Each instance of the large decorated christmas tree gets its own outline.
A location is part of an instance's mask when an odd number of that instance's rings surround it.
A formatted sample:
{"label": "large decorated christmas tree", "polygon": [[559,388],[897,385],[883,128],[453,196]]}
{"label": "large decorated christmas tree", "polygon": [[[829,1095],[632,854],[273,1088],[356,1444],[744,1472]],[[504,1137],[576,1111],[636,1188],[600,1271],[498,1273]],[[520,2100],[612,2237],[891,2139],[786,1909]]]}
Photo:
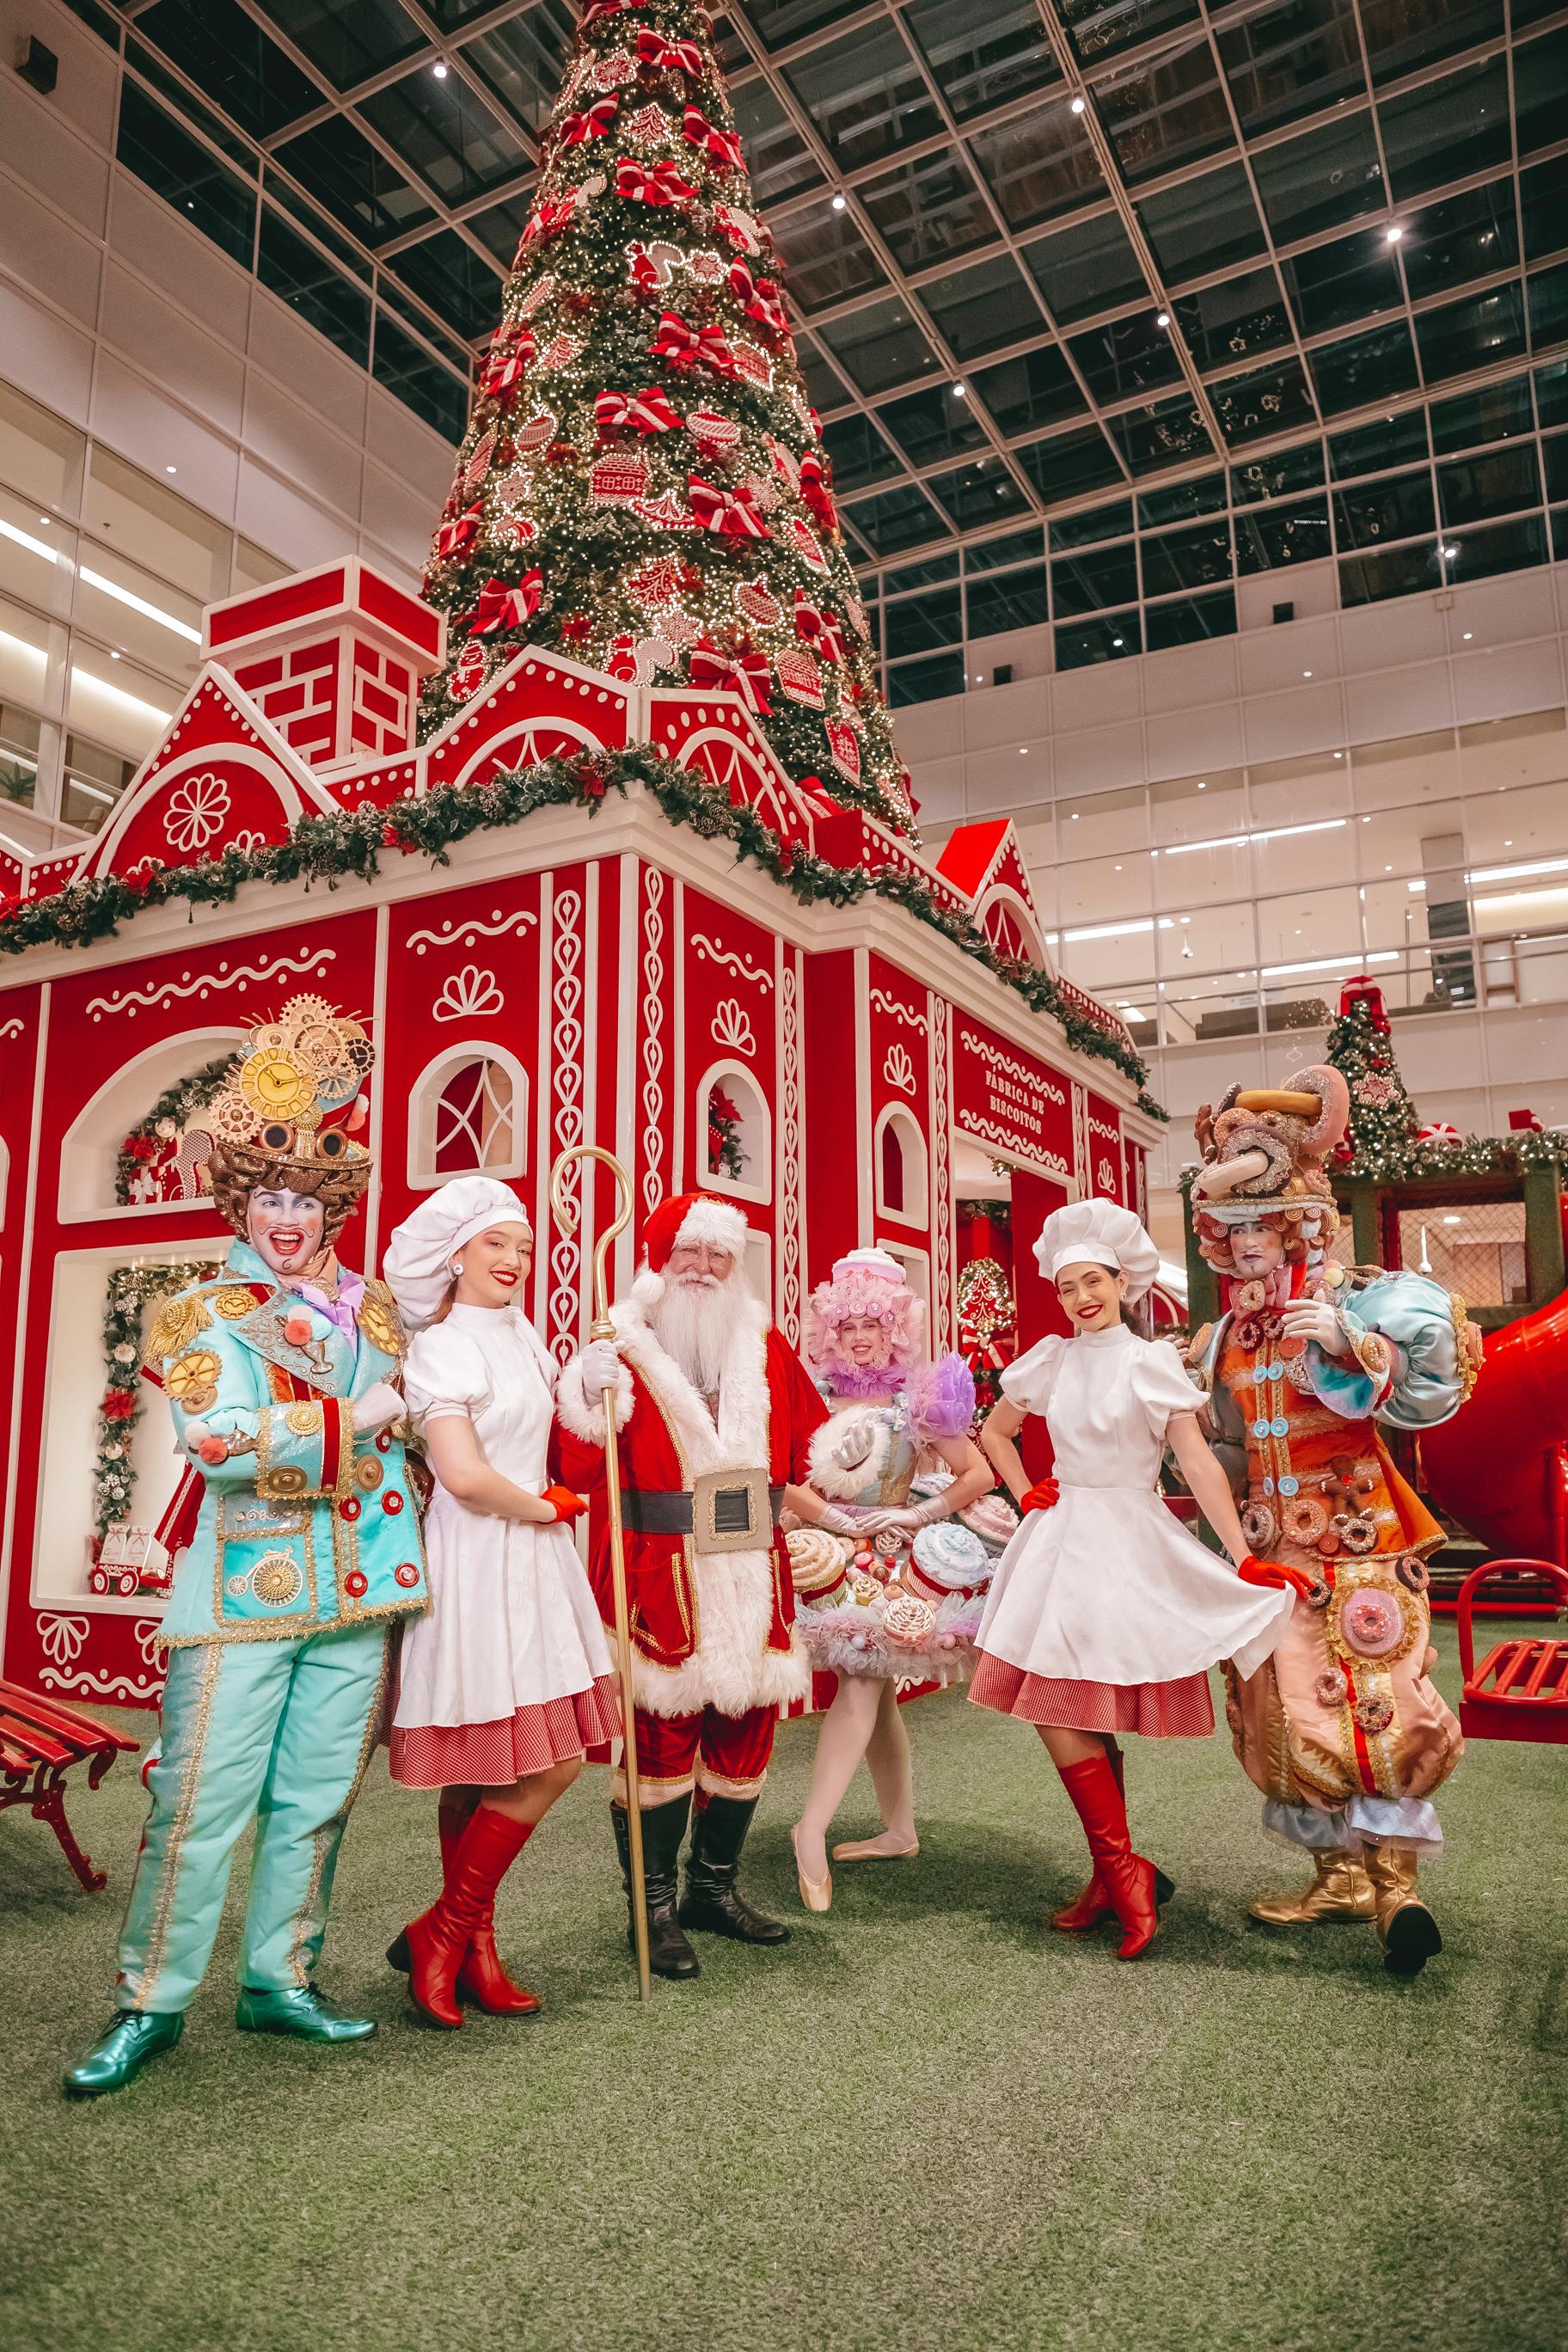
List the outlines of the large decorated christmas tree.
{"label": "large decorated christmas tree", "polygon": [[1430,1171],[1433,1163],[1417,1140],[1421,1122],[1400,1070],[1381,990],[1372,980],[1358,976],[1342,984],[1338,1016],[1328,1029],[1325,1058],[1344,1076],[1350,1094],[1350,1117],[1339,1162],[1347,1173],[1373,1174],[1386,1181]]}
{"label": "large decorated christmas tree", "polygon": [[624,678],[737,692],[788,773],[910,835],[914,814],[876,674],[867,617],[837,523],[829,463],[794,352],[772,236],[752,211],[749,179],[704,9],[685,0],[591,0],[545,139],[534,205],[518,248],[426,574],[426,595],[450,615],[448,661],[426,683],[421,728],[429,734],[525,643],[539,643]]}

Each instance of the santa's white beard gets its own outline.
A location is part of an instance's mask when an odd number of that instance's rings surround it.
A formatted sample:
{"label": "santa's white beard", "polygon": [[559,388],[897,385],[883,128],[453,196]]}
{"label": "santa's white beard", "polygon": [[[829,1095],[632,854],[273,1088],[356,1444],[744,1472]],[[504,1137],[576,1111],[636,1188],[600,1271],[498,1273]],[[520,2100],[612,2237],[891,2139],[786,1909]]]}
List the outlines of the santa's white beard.
{"label": "santa's white beard", "polygon": [[736,1307],[751,1296],[738,1267],[721,1284],[711,1277],[689,1276],[662,1278],[662,1296],[651,1307],[647,1317],[657,1339],[700,1393],[712,1396],[719,1389],[728,1351],[737,1327]]}

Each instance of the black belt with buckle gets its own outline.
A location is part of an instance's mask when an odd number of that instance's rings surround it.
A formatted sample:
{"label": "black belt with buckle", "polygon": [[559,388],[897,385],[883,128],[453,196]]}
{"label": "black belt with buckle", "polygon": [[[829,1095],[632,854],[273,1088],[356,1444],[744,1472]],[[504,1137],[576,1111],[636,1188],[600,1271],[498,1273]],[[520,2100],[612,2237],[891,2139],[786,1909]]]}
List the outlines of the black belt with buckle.
{"label": "black belt with buckle", "polygon": [[[621,1489],[622,1523],[630,1531],[653,1535],[687,1536],[702,1532],[694,1526],[694,1494],[690,1491],[648,1491]],[[748,1538],[761,1532],[752,1526],[750,1508],[752,1487],[743,1481],[728,1489],[720,1481],[710,1496],[715,1532],[722,1538]],[[775,1528],[785,1490],[782,1485],[767,1487],[772,1525]]]}

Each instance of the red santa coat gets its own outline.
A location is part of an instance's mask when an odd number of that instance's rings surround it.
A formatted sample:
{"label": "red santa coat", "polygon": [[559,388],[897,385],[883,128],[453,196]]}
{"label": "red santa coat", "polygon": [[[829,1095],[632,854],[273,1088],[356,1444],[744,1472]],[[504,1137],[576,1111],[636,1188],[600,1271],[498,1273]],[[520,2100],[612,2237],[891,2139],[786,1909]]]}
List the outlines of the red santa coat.
{"label": "red santa coat", "polygon": [[[784,1540],[777,1532],[767,1549],[699,1554],[688,1538],[627,1530],[625,1536],[636,1698],[654,1715],[685,1715],[711,1706],[728,1716],[805,1697],[812,1685],[809,1663],[795,1640],[794,1592]],[[613,1310],[623,1369],[616,1408],[621,1486],[647,1494],[688,1491],[696,1477],[712,1471],[765,1468],[771,1486],[806,1482],[811,1436],[826,1417],[826,1408],[799,1359],[755,1302],[739,1307],[721,1383],[719,1419],[655,1337],[635,1291]],[[558,1382],[556,1454],[560,1477],[591,1499],[589,1575],[604,1621],[613,1625],[614,1606],[601,1400],[588,1402],[575,1363]]]}

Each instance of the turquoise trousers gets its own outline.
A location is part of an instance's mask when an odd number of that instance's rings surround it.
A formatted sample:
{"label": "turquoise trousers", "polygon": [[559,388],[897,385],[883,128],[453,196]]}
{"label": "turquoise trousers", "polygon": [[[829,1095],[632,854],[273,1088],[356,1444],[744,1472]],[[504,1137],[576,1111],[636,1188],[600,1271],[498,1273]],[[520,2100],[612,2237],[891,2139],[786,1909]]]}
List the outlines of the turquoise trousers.
{"label": "turquoise trousers", "polygon": [[321,1949],[341,1838],[376,1739],[387,1665],[389,1631],[380,1623],[291,1639],[193,1645],[171,1652],[162,1712],[160,1758],[147,1777],[153,1804],[139,1853],[120,1948],[119,2006],[163,2014],[186,2009],[203,1979],[221,1917],[235,1844],[253,1817],[256,1840],[238,1978],[243,1985],[280,1991],[309,1983]]}

